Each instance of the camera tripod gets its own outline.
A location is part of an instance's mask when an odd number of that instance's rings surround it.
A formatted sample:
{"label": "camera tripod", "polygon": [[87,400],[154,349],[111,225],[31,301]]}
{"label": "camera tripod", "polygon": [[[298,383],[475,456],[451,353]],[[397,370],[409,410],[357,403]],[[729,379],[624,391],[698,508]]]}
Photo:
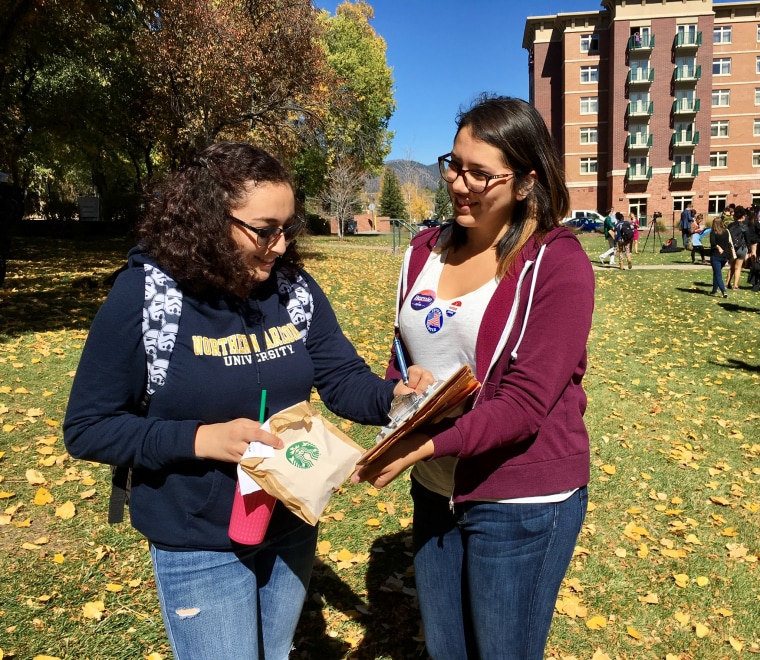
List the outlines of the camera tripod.
{"label": "camera tripod", "polygon": [[662,214],[656,213],[652,217],[652,225],[651,230],[647,232],[647,236],[643,247],[642,252],[646,251],[647,244],[650,236],[653,236],[653,241],[652,252],[655,253],[655,240],[659,242],[661,250],[663,245],[659,230],[658,228],[657,221]]}

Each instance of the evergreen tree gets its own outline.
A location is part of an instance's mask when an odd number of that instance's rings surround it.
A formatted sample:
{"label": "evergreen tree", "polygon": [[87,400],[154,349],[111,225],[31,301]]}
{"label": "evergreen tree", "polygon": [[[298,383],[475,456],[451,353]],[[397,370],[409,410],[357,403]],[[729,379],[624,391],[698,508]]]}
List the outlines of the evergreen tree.
{"label": "evergreen tree", "polygon": [[386,167],[383,178],[382,187],[379,200],[379,214],[382,216],[387,216],[391,218],[404,219],[408,219],[408,211],[404,199],[400,183],[395,173],[390,167]]}
{"label": "evergreen tree", "polygon": [[435,196],[434,205],[434,217],[442,221],[453,216],[453,208],[446,183],[441,179],[439,179],[438,185]]}

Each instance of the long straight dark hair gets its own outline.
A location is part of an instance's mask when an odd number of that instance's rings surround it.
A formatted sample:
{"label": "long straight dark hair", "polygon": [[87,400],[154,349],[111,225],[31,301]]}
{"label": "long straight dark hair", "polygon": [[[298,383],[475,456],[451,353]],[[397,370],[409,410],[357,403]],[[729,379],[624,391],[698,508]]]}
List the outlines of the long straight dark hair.
{"label": "long straight dark hair", "polygon": [[[527,195],[516,203],[509,224],[507,231],[497,244],[498,276],[503,277],[514,263],[521,250],[532,237],[539,240],[559,223],[569,212],[569,195],[557,149],[541,115],[533,106],[521,99],[482,94],[470,109],[459,113],[457,120],[457,133],[467,127],[474,137],[500,150],[505,165],[515,172],[513,181],[514,189]],[[450,243],[455,247],[463,245],[467,242],[467,229],[454,222]],[[529,176],[533,170],[537,177]]]}

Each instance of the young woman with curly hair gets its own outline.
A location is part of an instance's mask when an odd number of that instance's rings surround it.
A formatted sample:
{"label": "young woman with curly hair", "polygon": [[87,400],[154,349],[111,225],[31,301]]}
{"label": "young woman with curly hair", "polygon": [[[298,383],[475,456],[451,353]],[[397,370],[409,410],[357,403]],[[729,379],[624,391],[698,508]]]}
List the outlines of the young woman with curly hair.
{"label": "young woman with curly hair", "polygon": [[[129,263],[94,320],[74,381],[64,427],[65,444],[73,457],[132,468],[131,522],[148,540],[165,627],[176,659],[287,659],[312,569],[318,531],[276,503],[263,543],[246,547],[230,541],[228,528],[236,485],[236,466],[251,440],[282,448],[279,438],[259,428],[260,403],[266,389],[266,416],[309,398],[314,386],[327,407],[346,418],[369,424],[385,424],[393,395],[412,391],[401,383],[385,381],[373,374],[341,331],[331,306],[317,283],[301,267],[295,240],[301,227],[289,175],[280,163],[265,151],[243,143],[225,142],[208,147],[181,171],[173,175],[154,193],[138,230],[139,246],[130,252]],[[156,279],[168,274],[178,285],[164,296],[182,295],[182,307],[169,366],[159,375],[166,380],[150,399],[147,413],[139,409],[146,387],[146,349],[143,345],[142,317],[156,312],[146,299],[146,272]],[[304,318],[291,316],[289,290],[311,294]],[[416,367],[410,369],[409,385],[424,388],[433,379]]]}

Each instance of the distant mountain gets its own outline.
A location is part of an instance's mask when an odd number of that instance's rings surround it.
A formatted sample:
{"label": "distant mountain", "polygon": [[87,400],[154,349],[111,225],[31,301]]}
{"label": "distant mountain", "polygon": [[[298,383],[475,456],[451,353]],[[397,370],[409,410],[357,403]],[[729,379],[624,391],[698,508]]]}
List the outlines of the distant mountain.
{"label": "distant mountain", "polygon": [[[435,192],[440,177],[437,163],[430,165],[425,165],[416,161],[412,161],[398,159],[386,161],[385,164],[393,169],[402,185],[406,182],[408,178],[415,178],[418,185],[422,188],[427,188]],[[364,188],[365,192],[371,194],[379,192],[382,175],[378,177],[368,178]]]}

